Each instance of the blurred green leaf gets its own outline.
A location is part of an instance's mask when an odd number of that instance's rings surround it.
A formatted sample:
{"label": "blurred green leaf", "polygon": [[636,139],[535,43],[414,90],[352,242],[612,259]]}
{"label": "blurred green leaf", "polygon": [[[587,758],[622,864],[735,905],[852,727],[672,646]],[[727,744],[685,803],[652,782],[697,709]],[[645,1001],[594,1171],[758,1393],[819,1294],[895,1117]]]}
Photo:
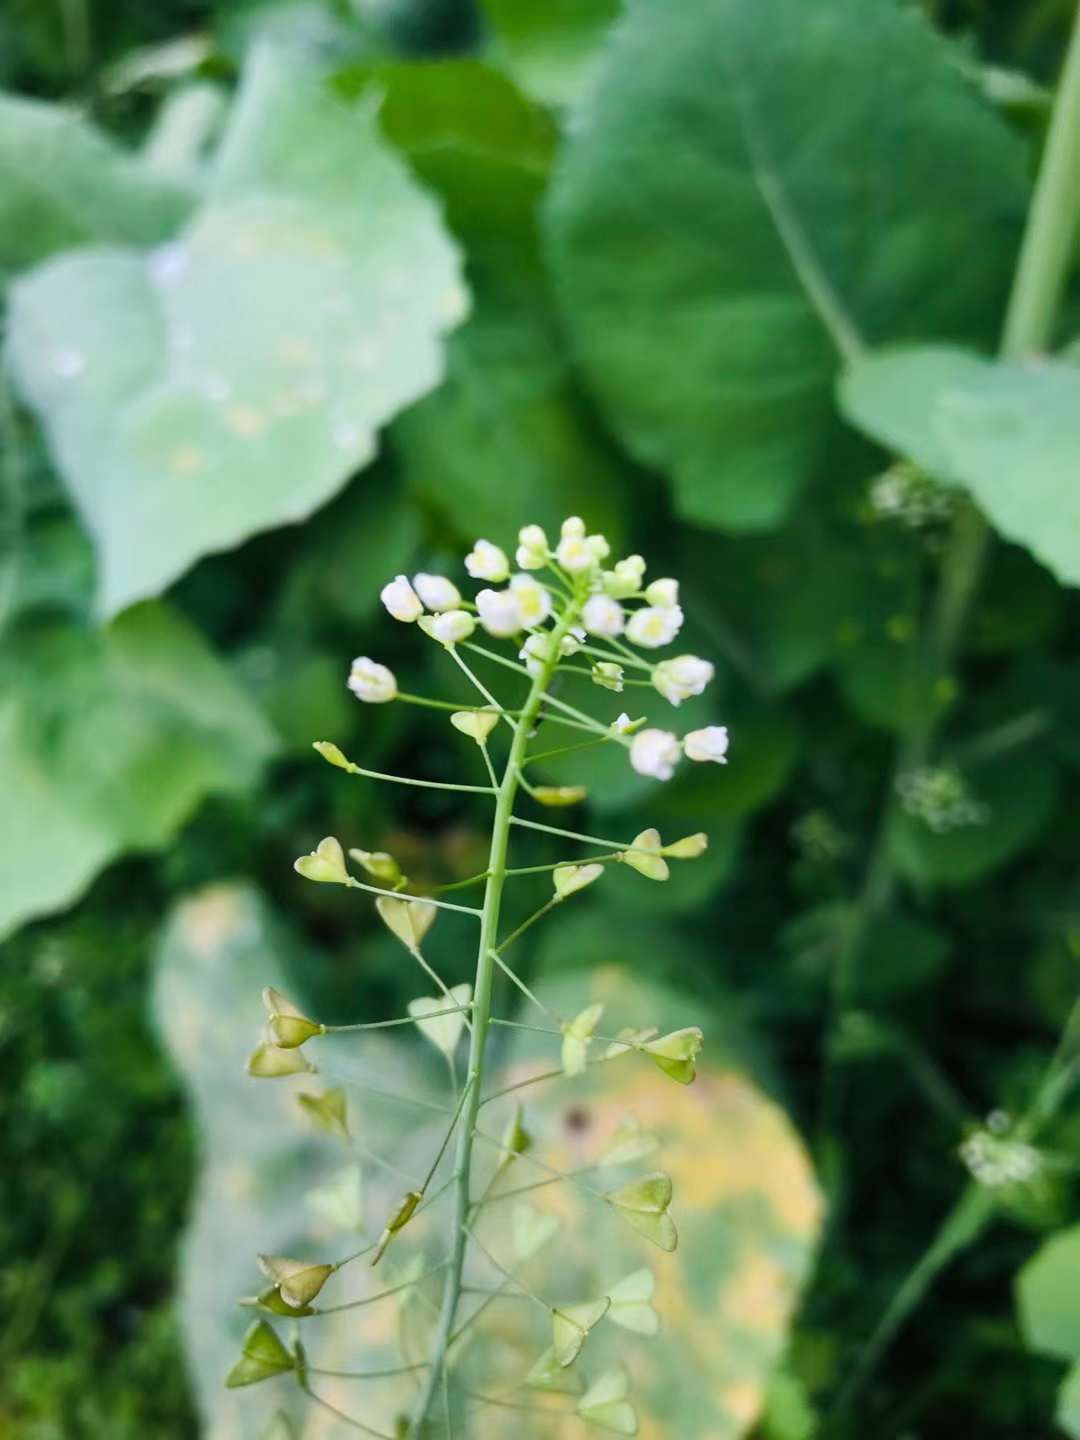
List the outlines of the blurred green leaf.
{"label": "blurred green leaf", "polygon": [[973,97],[922,17],[880,0],[763,0],[671,8],[657,0],[632,0],[571,129],[548,211],[552,256],[564,308],[590,380],[623,440],[641,461],[671,472],[679,512],[691,522],[741,531],[773,526],[821,464],[832,413],[830,390],[839,355],[853,356],[863,343],[934,331],[959,338],[983,332],[1005,291],[1025,196],[1022,147]]}
{"label": "blurred green leaf", "polygon": [[1080,1356],[1080,1224],[1061,1231],[1045,1242],[1018,1274],[1016,1286],[1019,1320],[1026,1344],[1035,1352],[1071,1362]]}
{"label": "blurred green leaf", "polygon": [[1075,482],[1077,453],[1080,448],[1080,370],[1075,365],[1045,360],[1026,366],[982,361],[966,352],[939,348],[924,348],[872,356],[854,367],[843,379],[840,396],[846,413],[873,437],[903,452],[940,477],[965,485],[999,531],[1008,539],[1024,545],[1065,584],[1080,584],[1080,503]]}
{"label": "blurred green leaf", "polygon": [[0,931],[7,933],[26,920],[72,903],[102,867],[125,850],[163,847],[207,793],[249,787],[277,743],[262,717],[194,629],[166,605],[147,603],[100,632],[60,621],[22,629],[9,639],[2,664],[3,698],[0,708],[0,785],[6,800],[0,811],[0,843],[8,860],[0,893]]}
{"label": "blurred green leaf", "polygon": [[146,246],[163,240],[183,221],[194,203],[194,194],[185,186],[161,177],[119,149],[71,109],[9,95],[0,95],[0,279],[55,253],[88,244],[123,243]]}
{"label": "blurred green leaf", "polygon": [[441,369],[440,334],[460,321],[467,306],[456,251],[441,228],[431,201],[421,194],[379,140],[370,106],[349,106],[326,91],[318,74],[264,49],[251,62],[200,211],[174,243],[146,256],[126,250],[86,250],[47,264],[21,280],[13,291],[10,350],[18,385],[44,421],[57,463],[91,531],[99,556],[98,608],[107,615],[165,587],[201,555],[234,545],[255,531],[305,517],[338,490],[352,471],[373,456],[378,426],[437,382]]}
{"label": "blurred green leaf", "polygon": [[566,105],[575,100],[591,79],[608,31],[619,12],[619,0],[547,0],[540,6],[529,0],[481,0],[482,9],[491,27],[490,53],[494,60],[503,64],[527,92],[552,105]]}

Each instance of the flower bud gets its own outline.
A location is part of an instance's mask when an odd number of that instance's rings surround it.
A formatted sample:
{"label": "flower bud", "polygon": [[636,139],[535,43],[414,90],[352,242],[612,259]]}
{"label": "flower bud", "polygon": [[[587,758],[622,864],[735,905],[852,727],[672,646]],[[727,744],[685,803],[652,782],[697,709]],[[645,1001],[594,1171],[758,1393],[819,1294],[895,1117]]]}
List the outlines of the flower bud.
{"label": "flower bud", "polygon": [[364,703],[385,703],[396,699],[398,691],[396,678],[391,670],[367,657],[358,657],[353,660],[347,684],[349,689]]}
{"label": "flower bud", "polygon": [[642,557],[635,554],[617,562],[613,570],[604,572],[602,579],[603,588],[605,593],[615,599],[624,599],[639,593],[646,566]]}
{"label": "flower bud", "polygon": [[294,870],[305,878],[321,883],[348,884],[350,877],[345,865],[344,851],[336,838],[330,836],[323,839],[314,851],[308,855],[300,857],[294,862]]}
{"label": "flower bud", "polygon": [[446,577],[420,572],[413,577],[413,588],[424,606],[435,612],[453,611],[460,607],[462,598],[459,589]]}
{"label": "flower bud", "polygon": [[519,657],[524,663],[530,675],[535,676],[539,675],[544,665],[552,658],[552,638],[547,634],[530,634],[519,652]]}
{"label": "flower bud", "polygon": [[644,592],[646,601],[649,605],[664,608],[671,608],[678,604],[679,587],[676,579],[664,578],[651,582]]}
{"label": "flower bud", "polygon": [[624,686],[624,672],[621,666],[613,662],[600,661],[593,664],[591,672],[591,677],[594,683],[615,693],[622,693]]}
{"label": "flower bud", "polygon": [[680,705],[684,700],[701,694],[713,678],[714,668],[712,664],[693,655],[684,655],[660,662],[652,671],[652,682],[657,691],[674,706]]}
{"label": "flower bud", "polygon": [[547,538],[543,529],[538,524],[524,526],[519,532],[519,545],[515,555],[516,562],[522,570],[534,570],[543,568],[548,562],[550,552]]}
{"label": "flower bud", "polygon": [[449,647],[469,639],[476,629],[476,622],[473,616],[464,610],[455,609],[430,616],[422,616],[418,623],[421,630],[431,638]]}
{"label": "flower bud", "polygon": [[386,609],[393,618],[406,623],[415,622],[423,612],[423,605],[406,576],[402,574],[383,587],[380,593],[380,597]]}
{"label": "flower bud", "polygon": [[684,739],[683,748],[686,755],[692,761],[726,763],[728,744],[728,732],[726,727],[718,726],[711,726],[688,733]]}
{"label": "flower bud", "polygon": [[543,623],[552,612],[552,599],[550,591],[532,576],[527,574],[516,574],[511,577],[509,584],[510,591],[517,603],[523,627],[527,629],[533,629]]}
{"label": "flower bud", "polygon": [[627,639],[642,648],[659,648],[669,643],[676,637],[683,623],[683,612],[678,605],[667,607],[647,606],[637,610],[630,616],[625,632]]}
{"label": "flower bud", "polygon": [[635,771],[642,775],[666,781],[670,779],[682,752],[678,740],[672,733],[650,727],[634,736],[630,752],[630,760]]}
{"label": "flower bud", "polygon": [[349,772],[354,768],[337,745],[327,741],[313,742],[313,747],[328,763]]}
{"label": "flower bud", "polygon": [[465,560],[465,568],[471,577],[496,583],[500,583],[508,578],[510,569],[508,559],[502,550],[487,540],[481,539],[476,541],[473,549]]}
{"label": "flower bud", "polygon": [[613,598],[604,594],[597,594],[589,597],[582,610],[582,622],[586,631],[595,636],[606,638],[616,637],[621,634],[625,624],[625,616],[622,606]]}
{"label": "flower bud", "polygon": [[508,638],[525,627],[517,597],[509,590],[497,591],[486,589],[477,592],[476,603],[481,625],[494,638]]}

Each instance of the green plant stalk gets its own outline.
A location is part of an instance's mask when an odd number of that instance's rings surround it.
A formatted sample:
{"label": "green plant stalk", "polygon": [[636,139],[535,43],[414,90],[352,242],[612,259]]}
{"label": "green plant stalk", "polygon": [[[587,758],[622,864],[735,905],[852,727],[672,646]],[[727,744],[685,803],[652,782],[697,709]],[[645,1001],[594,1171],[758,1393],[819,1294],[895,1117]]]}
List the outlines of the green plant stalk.
{"label": "green plant stalk", "polygon": [[[1049,343],[1072,252],[1080,209],[1080,10],[1078,6],[1006,314],[1001,347],[1002,358],[1014,360],[1042,350]],[[838,1395],[832,1414],[836,1419],[845,1412],[911,1311],[917,1306],[937,1276],[961,1249],[974,1242],[994,1213],[993,1203],[974,1204],[968,1189],[946,1219],[934,1241],[905,1278],[868,1343],[859,1364]],[[935,675],[943,678],[953,659],[986,559],[991,533],[986,521],[972,505],[958,514],[943,564],[925,656]],[[887,902],[895,885],[887,837],[897,805],[892,782],[850,938],[837,960],[832,991],[831,1025],[836,1025],[853,994],[858,962],[870,918]],[[896,775],[925,762],[936,733],[937,719],[928,720],[908,734],[899,746]]]}
{"label": "green plant stalk", "polygon": [[473,1025],[468,1063],[469,1096],[461,1118],[455,1166],[455,1206],[452,1247],[429,1368],[419,1392],[409,1427],[409,1440],[418,1440],[442,1379],[462,1287],[462,1275],[468,1239],[467,1225],[471,1206],[471,1167],[475,1129],[480,1104],[496,962],[495,958],[510,829],[527,741],[559,658],[560,642],[576,621],[578,605],[572,601],[552,633],[551,656],[536,675],[515,726],[512,742],[497,794],[480,931],[473,997]]}

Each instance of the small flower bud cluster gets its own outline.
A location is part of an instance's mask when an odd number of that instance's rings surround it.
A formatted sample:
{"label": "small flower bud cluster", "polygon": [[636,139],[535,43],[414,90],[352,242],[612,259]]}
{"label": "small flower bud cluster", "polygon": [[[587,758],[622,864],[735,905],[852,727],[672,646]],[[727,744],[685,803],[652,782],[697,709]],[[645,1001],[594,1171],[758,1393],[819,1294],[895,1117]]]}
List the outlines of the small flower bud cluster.
{"label": "small flower bud cluster", "polygon": [[[554,545],[540,525],[525,525],[519,532],[513,570],[508,554],[489,539],[478,539],[465,559],[465,570],[472,579],[488,582],[469,603],[450,579],[433,574],[399,575],[383,587],[381,598],[389,614],[402,623],[413,624],[448,648],[469,640],[478,627],[494,638],[519,641],[518,658],[530,676],[583,650],[596,686],[619,694],[625,689],[627,665],[645,670],[654,689],[674,707],[703,693],[715,675],[712,663],[689,653],[651,663],[627,647],[648,653],[674,642],[684,624],[678,581],[668,576],[645,582],[646,563],[635,553],[606,566],[612,552],[604,535],[588,533],[583,519],[573,515],[564,521]],[[633,768],[642,776],[670,780],[680,759],[725,764],[729,737],[724,726],[707,726],[680,738],[663,728],[638,729],[632,740],[625,738]],[[387,668],[364,656],[354,660],[348,687],[364,703],[382,703],[398,695],[395,677]],[[537,577],[545,569],[552,573],[550,584]],[[616,727],[615,735],[630,734]]]}
{"label": "small flower bud cluster", "polygon": [[974,798],[965,780],[958,770],[950,766],[922,768],[904,773],[897,779],[896,786],[904,811],[926,824],[934,833],[943,834],[958,829],[987,823],[990,808]]}
{"label": "small flower bud cluster", "polygon": [[992,1132],[988,1122],[987,1126],[976,1129],[961,1144],[959,1152],[962,1161],[977,1182],[989,1188],[1031,1183],[1037,1178],[1042,1168],[1042,1158],[1037,1148],[1024,1141]]}
{"label": "small flower bud cluster", "polygon": [[948,520],[955,511],[955,491],[938,483],[911,462],[901,461],[892,466],[872,482],[869,494],[870,506],[879,519],[895,519],[912,530]]}

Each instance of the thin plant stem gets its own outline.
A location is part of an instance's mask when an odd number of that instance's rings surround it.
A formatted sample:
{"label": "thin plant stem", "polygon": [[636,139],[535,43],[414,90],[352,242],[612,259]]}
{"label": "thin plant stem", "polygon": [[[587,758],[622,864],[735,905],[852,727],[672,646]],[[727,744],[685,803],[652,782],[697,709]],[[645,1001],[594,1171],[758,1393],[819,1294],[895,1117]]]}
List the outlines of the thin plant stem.
{"label": "thin plant stem", "polygon": [[558,1022],[558,1017],[542,1002],[538,998],[526,984],[509,965],[507,965],[498,951],[493,951],[493,959],[503,973],[535,1007],[550,1018]]}
{"label": "thin plant stem", "polygon": [[561,897],[553,896],[516,928],[513,932],[497,945],[493,947],[496,959],[499,959],[505,950],[552,910],[557,904],[561,903]]}
{"label": "thin plant stem", "polygon": [[329,1025],[324,1027],[326,1034],[336,1034],[379,1029],[418,1023],[419,1019],[427,1020],[450,1014],[469,1012],[472,1004],[456,1005],[420,1017],[408,1016],[375,1022],[341,1025]]}
{"label": "thin plant stem", "polygon": [[550,1314],[552,1307],[541,1297],[533,1291],[516,1275],[501,1263],[487,1247],[483,1244],[472,1230],[466,1227],[470,1239],[491,1264],[496,1269],[503,1275],[508,1283],[517,1287],[522,1294],[533,1301],[546,1312]]}
{"label": "thin plant stem", "polygon": [[557,836],[578,841],[583,843],[615,848],[620,851],[642,851],[646,853],[655,853],[643,847],[636,847],[629,843],[624,843],[607,838],[595,836],[551,826],[545,823],[533,821],[522,817],[514,816],[511,823],[522,827]]}
{"label": "thin plant stem", "polygon": [[[409,952],[447,1000],[453,1001],[454,997],[450,989],[430,964],[424,957],[419,949],[409,946]],[[466,1017],[464,1023],[466,1028],[471,1032],[473,1023]]]}
{"label": "thin plant stem", "polygon": [[496,800],[473,991],[473,1020],[468,1063],[470,1086],[459,1132],[455,1172],[455,1207],[451,1258],[444,1284],[439,1319],[432,1344],[431,1363],[411,1417],[408,1432],[409,1440],[418,1440],[440,1383],[460,1296],[468,1235],[467,1222],[471,1206],[471,1172],[474,1134],[480,1105],[496,962],[492,953],[496,946],[513,806],[520,783],[520,767],[531,730],[556,666],[561,640],[577,620],[577,604],[570,603],[554,627],[551,654],[533,679],[520,716],[513,724],[513,738]]}
{"label": "thin plant stem", "polygon": [[346,1371],[322,1368],[311,1365],[307,1365],[308,1373],[329,1378],[366,1380],[394,1377],[427,1368],[428,1361],[421,1361],[399,1366],[365,1371]]}
{"label": "thin plant stem", "polygon": [[464,906],[436,899],[430,896],[415,895],[373,886],[358,881],[351,875],[344,883],[350,888],[397,900],[413,901],[430,904],[438,908],[480,918],[482,911],[474,907]]}
{"label": "thin plant stem", "polygon": [[305,1384],[303,1388],[310,1399],[346,1425],[372,1437],[376,1440],[395,1440],[394,1436],[369,1426],[342,1411],[312,1390]]}
{"label": "thin plant stem", "polygon": [[361,767],[350,761],[347,767],[348,773],[377,780],[422,788],[478,794],[495,794],[494,788],[487,786],[477,786],[454,782],[437,782],[406,776],[395,775],[371,770]]}
{"label": "thin plant stem", "polygon": [[358,1300],[325,1307],[318,1307],[315,1311],[316,1316],[336,1313],[364,1307],[382,1300],[408,1289],[443,1269],[448,1262],[442,1261],[432,1266],[414,1280],[408,1280],[382,1290],[374,1295]]}
{"label": "thin plant stem", "polygon": [[[507,1095],[546,1081],[567,1078],[563,1069],[559,1067],[548,1070],[501,1088],[483,1097],[480,1103],[481,1107],[491,1103]],[[622,1056],[604,1057],[586,1062],[586,1069],[599,1065],[612,1063]],[[621,1053],[629,1053],[632,1046]]]}
{"label": "thin plant stem", "polygon": [[557,758],[607,743],[614,737],[606,734],[592,739],[527,755],[523,761],[523,765],[529,765],[542,761]]}
{"label": "thin plant stem", "polygon": [[[493,695],[475,674],[460,655],[456,645],[448,647],[451,657],[475,687],[484,697],[488,704],[494,707],[513,731],[517,722],[505,714],[500,704]],[[497,789],[497,783],[493,775],[492,780],[493,787]]]}

